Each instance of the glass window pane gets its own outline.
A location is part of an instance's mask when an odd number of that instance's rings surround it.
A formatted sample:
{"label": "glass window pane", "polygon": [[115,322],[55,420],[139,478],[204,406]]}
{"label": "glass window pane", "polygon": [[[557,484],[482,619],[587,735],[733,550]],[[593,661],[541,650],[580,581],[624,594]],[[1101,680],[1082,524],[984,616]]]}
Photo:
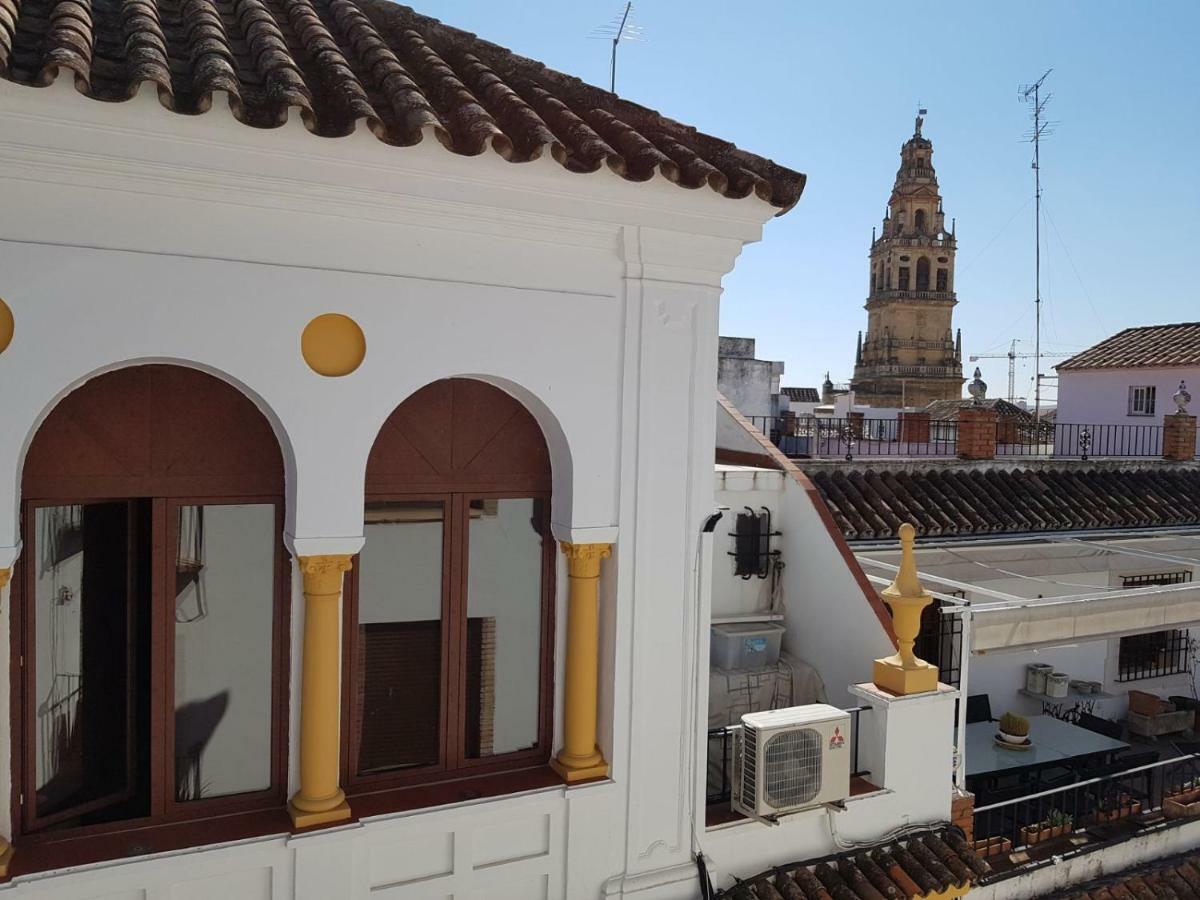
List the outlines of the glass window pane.
{"label": "glass window pane", "polygon": [[480,758],[534,747],[538,741],[542,615],[543,527],[542,500],[527,499],[472,500],[469,507],[467,629],[466,756]]}
{"label": "glass window pane", "polygon": [[174,630],[175,634],[175,800],[187,801],[269,789],[271,785],[272,684],[277,532],[275,505],[270,504],[184,506],[179,509],[175,570]]}
{"label": "glass window pane", "polygon": [[141,504],[116,502],[39,508],[35,511],[34,669],[35,812],[44,824],[83,825],[143,816],[149,813],[148,761],[149,757],[149,551],[148,510]]}
{"label": "glass window pane", "polygon": [[443,504],[439,501],[369,503],[366,508],[365,541],[358,567],[358,694],[356,698],[360,728],[357,770],[362,774],[438,763],[440,755],[443,563]]}

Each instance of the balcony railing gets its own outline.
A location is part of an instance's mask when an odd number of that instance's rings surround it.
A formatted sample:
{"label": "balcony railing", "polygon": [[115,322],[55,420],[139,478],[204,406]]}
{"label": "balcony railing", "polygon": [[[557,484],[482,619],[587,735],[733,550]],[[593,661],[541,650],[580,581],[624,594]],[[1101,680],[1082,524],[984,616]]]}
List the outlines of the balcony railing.
{"label": "balcony railing", "polygon": [[906,430],[898,419],[868,419],[812,417],[752,417],[751,422],[772,440],[775,445],[788,456],[822,458],[865,456],[954,456],[957,452],[957,423],[950,421],[928,422],[929,428],[915,433],[910,427]]}
{"label": "balcony railing", "polygon": [[1092,457],[1122,457],[1129,458],[1161,456],[1163,448],[1163,427],[1159,425],[1134,425],[1122,424],[1090,425],[1065,423],[1045,424],[1039,434],[1024,433],[1018,429],[1000,427],[1004,423],[998,423],[998,453],[1003,446],[1009,455],[1036,455],[1086,459]]}
{"label": "balcony railing", "polygon": [[924,289],[920,290],[900,289],[874,290],[868,300],[899,299],[917,299],[951,301],[955,299],[955,291],[935,291]]}
{"label": "balcony railing", "polygon": [[943,377],[962,378],[961,366],[954,366],[923,364],[904,365],[900,364],[865,365],[856,369],[855,376],[858,380],[881,377]]}
{"label": "balcony railing", "polygon": [[992,793],[1002,798],[977,806],[974,812],[974,848],[989,862],[995,873],[987,880],[999,880],[1082,853],[1125,840],[1146,830],[1179,824],[1196,811],[1192,805],[1200,796],[1200,755],[1195,754],[1130,766],[1119,762],[1105,767],[1065,773],[1054,787],[1030,793],[1026,787],[1007,789],[1022,795],[1007,797],[1003,788]]}
{"label": "balcony railing", "polygon": [[[892,456],[911,457],[934,457],[957,456],[959,449],[960,426],[956,420],[889,419],[784,416],[780,417],[751,417],[750,421],[787,455],[796,458],[843,458]],[[1037,457],[1066,459],[1115,458],[1158,458],[1163,453],[1163,427],[1159,425],[1043,423],[1002,418],[995,422],[995,457]]]}

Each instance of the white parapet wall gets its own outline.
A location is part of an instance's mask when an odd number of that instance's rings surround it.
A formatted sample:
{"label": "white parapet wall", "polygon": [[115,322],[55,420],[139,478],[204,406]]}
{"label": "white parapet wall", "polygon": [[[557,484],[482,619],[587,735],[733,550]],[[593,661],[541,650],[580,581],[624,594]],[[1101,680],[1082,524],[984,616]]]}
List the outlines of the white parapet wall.
{"label": "white parapet wall", "polygon": [[974,888],[970,893],[971,900],[1024,900],[1028,898],[1041,897],[1098,879],[1112,877],[1150,862],[1177,854],[1193,851],[1200,843],[1200,820],[1181,826],[1142,834],[1093,852],[1067,859],[1057,858],[1051,864],[1004,880]]}
{"label": "white parapet wall", "polygon": [[913,826],[946,824],[950,819],[952,798],[953,716],[957,691],[943,685],[935,692],[902,697],[890,696],[869,683],[850,688],[856,699],[867,709],[859,715],[859,766],[871,770],[868,778],[878,789],[847,799],[844,810],[818,807],[784,817],[777,826],[744,819],[707,830],[701,841],[705,854],[716,868],[721,888],[777,865],[816,858],[884,840],[897,829]]}

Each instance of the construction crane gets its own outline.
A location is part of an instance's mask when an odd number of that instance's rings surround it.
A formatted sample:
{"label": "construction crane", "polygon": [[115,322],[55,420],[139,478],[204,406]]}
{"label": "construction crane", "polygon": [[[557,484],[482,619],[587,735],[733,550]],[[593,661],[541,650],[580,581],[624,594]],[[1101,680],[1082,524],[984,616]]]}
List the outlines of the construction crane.
{"label": "construction crane", "polygon": [[[1005,354],[982,354],[969,356],[969,361],[974,362],[983,359],[995,359],[1008,358],[1008,388],[1007,399],[1009,403],[1015,403],[1015,364],[1017,359],[1034,358],[1039,356],[1043,358],[1063,358],[1071,354],[1029,353],[1016,353],[1016,346],[1019,340],[1015,338],[1011,343],[1009,351]],[[1040,383],[1042,377],[1040,372],[1035,374]]]}

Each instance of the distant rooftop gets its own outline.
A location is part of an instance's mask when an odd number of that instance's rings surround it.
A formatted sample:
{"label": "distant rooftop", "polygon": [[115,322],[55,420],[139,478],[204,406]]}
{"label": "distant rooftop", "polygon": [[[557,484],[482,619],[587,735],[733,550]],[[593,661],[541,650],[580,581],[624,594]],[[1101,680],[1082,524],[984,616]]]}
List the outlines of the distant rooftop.
{"label": "distant rooftop", "polygon": [[1114,368],[1200,366],[1200,322],[1147,326],[1125,329],[1054,367],[1059,370],[1072,370]]}
{"label": "distant rooftop", "polygon": [[933,420],[956,420],[960,409],[978,407],[994,410],[1000,418],[1018,419],[1032,423],[1034,419],[1031,413],[1005,400],[997,398],[983,399],[978,405],[973,399],[941,400],[931,401],[925,409]]}
{"label": "distant rooftop", "polygon": [[780,391],[792,401],[802,403],[821,403],[820,394],[816,388],[806,387],[783,387]]}
{"label": "distant rooftop", "polygon": [[1137,466],[1129,463],[1055,462],[1042,465],[968,464],[948,459],[943,465],[933,461],[907,465],[853,462],[812,464],[798,463],[823,497],[839,529],[848,540],[892,539],[903,522],[913,522],[921,537],[957,537],[1200,525],[1200,466],[1187,463],[1146,462]]}

